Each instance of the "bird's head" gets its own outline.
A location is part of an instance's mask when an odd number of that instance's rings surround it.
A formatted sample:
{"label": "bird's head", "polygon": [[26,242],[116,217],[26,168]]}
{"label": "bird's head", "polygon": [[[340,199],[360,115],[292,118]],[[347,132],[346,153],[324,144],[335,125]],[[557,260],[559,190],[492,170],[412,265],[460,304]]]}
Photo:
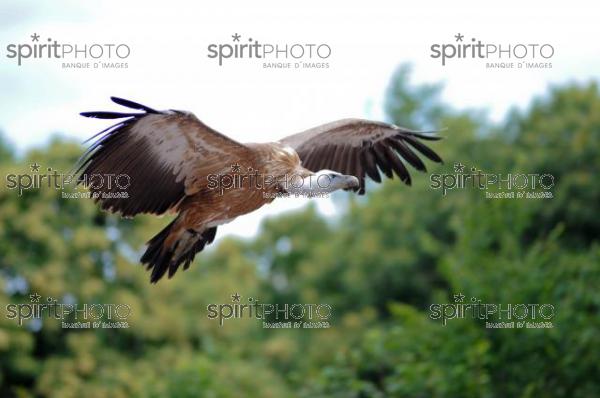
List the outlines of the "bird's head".
{"label": "bird's head", "polygon": [[327,170],[322,170],[316,173],[316,181],[318,188],[322,188],[327,192],[332,192],[341,189],[353,189],[359,187],[359,181],[357,177],[350,175],[346,175],[339,173],[335,171]]}
{"label": "bird's head", "polygon": [[321,170],[316,173],[312,173],[306,177],[298,176],[288,184],[286,191],[293,194],[304,194],[309,195],[330,193],[342,189],[353,189],[359,187],[359,180],[354,176],[346,175],[330,170]]}

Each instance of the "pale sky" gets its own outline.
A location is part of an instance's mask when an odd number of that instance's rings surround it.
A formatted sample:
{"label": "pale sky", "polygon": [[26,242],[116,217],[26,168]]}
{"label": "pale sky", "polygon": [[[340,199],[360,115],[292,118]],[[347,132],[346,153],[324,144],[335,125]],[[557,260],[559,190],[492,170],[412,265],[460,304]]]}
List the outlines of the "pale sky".
{"label": "pale sky", "polygon": [[[119,109],[108,101],[111,95],[131,99],[159,109],[169,108],[190,110],[209,125],[239,141],[271,141],[322,123],[346,117],[383,118],[383,99],[391,75],[400,63],[413,63],[415,83],[444,81],[443,99],[458,109],[471,108],[488,109],[492,120],[500,120],[511,106],[525,107],[533,96],[544,93],[548,85],[600,77],[600,55],[595,41],[600,37],[599,8],[591,1],[549,2],[506,1],[483,5],[468,1],[436,2],[349,1],[255,2],[240,1],[192,2],[107,1],[103,2],[3,0],[0,6],[0,128],[21,153],[29,148],[43,146],[54,131],[82,141],[105,127],[106,121],[86,119],[77,115],[79,111]],[[332,50],[327,69],[264,69],[261,62],[228,59],[222,66],[207,57],[207,46],[212,43],[232,44],[231,35],[238,33],[245,40],[250,37],[262,43],[285,44],[327,44]],[[30,44],[33,33],[39,34],[43,41],[50,37],[62,43],[85,44],[125,43],[131,50],[126,69],[62,69],[60,59],[26,59],[21,66],[7,56],[8,44]],[[457,33],[489,43],[500,44],[551,44],[556,52],[550,60],[553,68],[490,70],[481,59],[449,59],[446,66],[431,56],[431,44],[454,44]],[[307,199],[276,202],[221,229],[220,233],[253,234],[264,216],[303,206]],[[333,212],[332,203],[320,199],[318,208],[327,213]]]}

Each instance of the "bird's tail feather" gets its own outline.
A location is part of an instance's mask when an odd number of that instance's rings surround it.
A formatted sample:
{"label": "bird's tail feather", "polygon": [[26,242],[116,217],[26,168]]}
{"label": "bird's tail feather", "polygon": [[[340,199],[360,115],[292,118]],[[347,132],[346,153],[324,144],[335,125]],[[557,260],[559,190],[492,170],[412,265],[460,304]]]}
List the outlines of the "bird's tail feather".
{"label": "bird's tail feather", "polygon": [[142,264],[147,264],[147,269],[152,270],[150,281],[154,283],[161,279],[168,270],[168,277],[171,278],[175,273],[181,264],[184,263],[184,271],[188,268],[197,253],[203,250],[206,245],[212,243],[215,237],[217,227],[209,228],[201,232],[194,231],[177,228],[176,218],[148,242],[148,248],[140,260]]}

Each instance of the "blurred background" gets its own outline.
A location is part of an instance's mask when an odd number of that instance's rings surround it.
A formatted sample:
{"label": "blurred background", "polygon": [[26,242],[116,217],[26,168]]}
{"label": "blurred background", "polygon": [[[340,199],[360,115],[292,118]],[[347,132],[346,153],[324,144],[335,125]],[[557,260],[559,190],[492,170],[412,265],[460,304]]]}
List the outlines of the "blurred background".
{"label": "blurred background", "polygon": [[[334,2],[319,9],[302,4],[288,9],[273,2],[262,11],[248,5],[149,8],[140,3],[102,10],[64,0],[61,7],[25,2],[1,5],[2,43],[25,42],[33,32],[72,41],[127,41],[136,52],[127,71],[66,71],[41,61],[18,68],[2,57],[0,127],[0,397],[600,397],[600,211],[600,95],[596,54],[583,39],[599,29],[579,7],[532,6],[519,3],[483,10],[461,4],[444,5],[435,15],[425,6],[387,8],[376,0],[371,7]],[[218,232],[219,239],[196,258],[190,269],[154,286],[138,261],[146,241],[168,223],[167,217],[124,220],[102,212],[89,200],[63,198],[60,189],[26,189],[21,196],[7,185],[6,175],[30,173],[32,163],[67,173],[85,149],[81,142],[106,124],[77,118],[77,111],[110,109],[107,95],[117,95],[154,106],[190,109],[207,123],[241,141],[270,140],[325,122],[348,116],[377,118],[415,129],[443,129],[444,140],[431,145],[447,162],[439,166],[429,162],[427,174],[413,172],[413,187],[407,187],[396,178],[370,188],[365,198],[342,193],[325,200],[284,202],[260,214],[238,220]],[[331,44],[336,54],[328,71],[270,72],[243,64],[224,68],[205,64],[204,44],[223,41],[239,29],[273,41],[303,39]],[[553,43],[558,51],[552,70],[493,71],[467,64],[439,66],[428,57],[429,44],[450,41],[457,31],[500,41],[530,40]],[[207,305],[231,303],[234,292],[267,303],[326,303],[333,309],[329,329],[265,330],[257,319],[230,319],[222,326],[207,317]],[[431,187],[430,174],[454,174],[456,162],[491,173],[553,174],[552,199],[487,199],[480,189],[455,189],[444,195]],[[27,321],[21,326],[8,317],[7,305],[31,303],[31,293],[63,303],[125,303],[132,309],[125,329],[66,329],[49,317]],[[483,320],[466,317],[443,322],[431,318],[431,304],[454,302],[457,294],[499,304],[537,303],[555,306],[552,329],[489,329]]]}
{"label": "blurred background", "polygon": [[[4,186],[0,192],[0,267],[3,289],[0,293],[0,305],[30,301],[30,293],[83,303],[127,303],[132,309],[128,329],[82,330],[62,329],[58,321],[46,319],[18,326],[15,321],[0,317],[1,396],[96,397],[163,396],[184,397],[507,397],[591,397],[599,395],[600,303],[599,188],[594,184],[600,171],[600,94],[596,82],[553,87],[533,101],[526,112],[514,112],[501,123],[489,123],[477,113],[451,108],[438,100],[440,86],[409,85],[409,68],[403,66],[392,79],[386,103],[389,120],[413,127],[422,118],[447,127],[446,139],[435,146],[448,163],[429,172],[454,173],[452,161],[508,173],[550,173],[556,177],[552,199],[486,199],[479,189],[452,190],[445,196],[430,188],[426,175],[417,175],[410,189],[395,178],[360,199],[344,193],[332,199],[342,209],[340,217],[325,217],[312,206],[264,220],[257,235],[245,240],[229,236],[199,256],[188,271],[152,286],[137,260],[146,239],[167,221],[146,216],[124,221],[99,211],[90,200],[64,199],[53,189],[26,190],[21,197]],[[258,319],[229,319],[222,328],[207,318],[207,304],[229,303],[234,292],[269,303],[327,303],[333,307],[330,329],[263,330]],[[459,293],[491,303],[548,303],[556,307],[552,329],[486,329],[485,322],[468,318],[449,321],[446,326],[429,318],[431,303],[448,303]],[[27,152],[24,158],[15,158],[5,139],[0,146],[0,174],[27,172],[32,161],[68,170],[81,152],[80,144],[56,139],[46,147]]]}

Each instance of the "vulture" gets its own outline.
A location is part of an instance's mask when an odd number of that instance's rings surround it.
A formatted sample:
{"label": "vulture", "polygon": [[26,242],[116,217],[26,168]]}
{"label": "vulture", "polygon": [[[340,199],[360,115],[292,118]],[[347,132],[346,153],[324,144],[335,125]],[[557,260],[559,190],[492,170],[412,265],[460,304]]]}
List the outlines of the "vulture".
{"label": "vulture", "polygon": [[[358,119],[344,119],[325,124],[269,143],[240,143],[206,125],[190,112],[175,110],[156,110],[129,100],[111,97],[112,101],[129,109],[123,112],[82,112],[81,116],[103,119],[117,119],[121,120],[87,140],[95,140],[76,164],[77,182],[90,190],[90,195],[103,210],[129,217],[144,213],[157,215],[172,214],[177,215],[164,229],[147,242],[147,248],[140,261],[151,271],[150,281],[155,284],[167,273],[170,279],[182,264],[184,270],[188,268],[197,253],[214,240],[218,226],[257,209],[280,196],[293,195],[315,196],[342,189],[364,194],[366,176],[379,183],[383,175],[391,179],[395,173],[407,186],[412,183],[406,164],[425,172],[426,167],[419,155],[441,164],[442,159],[421,141],[441,139],[432,132],[420,132],[381,122]],[[93,183],[99,176],[119,176],[121,183]]]}

